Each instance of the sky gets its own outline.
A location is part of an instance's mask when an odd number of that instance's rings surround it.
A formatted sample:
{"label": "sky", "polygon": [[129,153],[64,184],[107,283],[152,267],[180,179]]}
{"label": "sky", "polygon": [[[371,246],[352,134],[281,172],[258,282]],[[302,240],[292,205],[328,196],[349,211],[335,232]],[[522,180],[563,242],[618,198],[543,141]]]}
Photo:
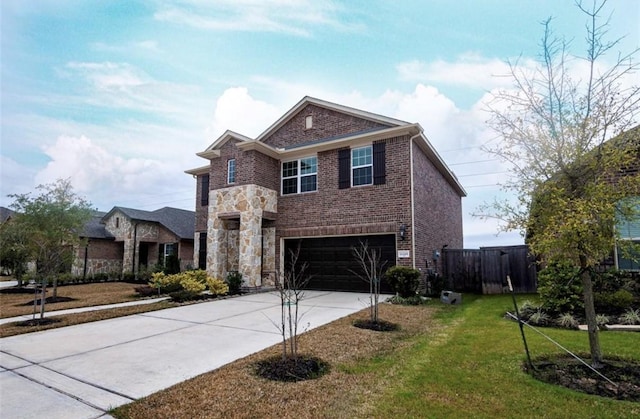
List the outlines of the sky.
{"label": "sky", "polygon": [[[339,1],[297,0],[31,0],[0,0],[1,127],[0,136],[0,206],[8,207],[14,200],[7,195],[33,192],[37,185],[69,178],[76,192],[104,212],[116,206],[153,210],[167,206],[195,210],[195,180],[183,171],[208,164],[196,156],[228,129],[255,138],[306,95],[418,124],[469,194],[463,201],[464,248],[522,244],[520,232],[499,233],[499,222],[471,216],[482,203],[511,197],[499,187],[510,175],[505,165],[480,147],[499,140],[486,124],[486,104],[495,89],[510,88],[507,61],[533,67],[540,54],[541,22],[552,16],[553,32],[570,40],[572,53],[583,54],[586,19],[571,0],[361,0]],[[624,36],[617,49],[626,53],[640,46],[640,0],[612,0],[605,7],[603,15],[610,18],[608,40]]]}

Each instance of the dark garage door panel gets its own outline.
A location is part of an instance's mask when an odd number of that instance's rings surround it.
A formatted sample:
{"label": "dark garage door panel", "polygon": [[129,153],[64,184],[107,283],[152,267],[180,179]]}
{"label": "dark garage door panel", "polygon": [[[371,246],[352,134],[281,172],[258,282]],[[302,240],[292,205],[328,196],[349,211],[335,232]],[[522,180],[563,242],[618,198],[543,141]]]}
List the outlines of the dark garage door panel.
{"label": "dark garage door panel", "polygon": [[[290,255],[289,250],[295,250],[300,245],[299,263],[307,262],[309,266],[307,272],[312,276],[306,289],[369,292],[369,284],[350,271],[361,272],[361,269],[353,254],[352,248],[360,246],[360,241],[366,241],[370,248],[377,248],[381,252],[385,270],[394,265],[396,260],[395,235],[376,235],[372,236],[352,236],[298,239],[285,239],[286,256]],[[388,294],[391,290],[383,279],[381,291]]]}

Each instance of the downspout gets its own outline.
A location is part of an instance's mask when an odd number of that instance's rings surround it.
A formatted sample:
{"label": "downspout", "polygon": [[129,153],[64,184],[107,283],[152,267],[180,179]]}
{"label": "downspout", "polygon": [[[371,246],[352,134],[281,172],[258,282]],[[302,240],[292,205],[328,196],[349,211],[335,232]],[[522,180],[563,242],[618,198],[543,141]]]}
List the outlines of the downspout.
{"label": "downspout", "polygon": [[134,226],[133,248],[132,261],[132,273],[134,274],[134,278],[137,282],[137,275],[138,273],[136,267],[136,250],[137,244],[136,246],[137,238],[137,229],[138,223],[135,223]]}
{"label": "downspout", "polygon": [[419,134],[412,136],[409,143],[410,149],[410,188],[411,210],[411,226],[412,266],[413,269],[416,269],[416,236],[415,215],[414,187],[414,170],[413,147],[414,139],[420,136],[423,133],[419,133]]}
{"label": "downspout", "polygon": [[83,283],[86,279],[87,272],[88,254],[88,250],[89,242],[87,239],[87,243],[85,245],[84,264],[83,271]]}

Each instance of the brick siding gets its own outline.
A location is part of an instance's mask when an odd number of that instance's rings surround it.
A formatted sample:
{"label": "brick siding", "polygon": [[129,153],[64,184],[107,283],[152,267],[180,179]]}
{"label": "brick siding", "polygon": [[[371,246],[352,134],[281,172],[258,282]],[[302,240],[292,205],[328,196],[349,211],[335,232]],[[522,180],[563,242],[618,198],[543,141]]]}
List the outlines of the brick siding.
{"label": "brick siding", "polygon": [[[379,128],[388,128],[390,126],[348,115],[318,106],[309,104],[292,118],[286,124],[271,135],[263,140],[264,143],[273,147],[282,148],[308,143],[316,140],[329,138]],[[313,117],[313,127],[310,129],[305,129],[305,119],[308,115]]]}

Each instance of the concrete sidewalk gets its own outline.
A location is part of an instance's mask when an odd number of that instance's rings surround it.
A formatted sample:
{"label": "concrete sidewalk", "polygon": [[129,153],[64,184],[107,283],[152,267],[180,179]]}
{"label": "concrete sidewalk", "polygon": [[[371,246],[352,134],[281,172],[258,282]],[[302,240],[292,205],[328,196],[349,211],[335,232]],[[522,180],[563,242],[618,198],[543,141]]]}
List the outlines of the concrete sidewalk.
{"label": "concrete sidewalk", "polygon": [[[280,334],[271,321],[279,321],[280,305],[278,296],[269,292],[191,305],[0,339],[0,415],[9,418],[90,418],[109,417],[105,414],[110,408],[117,407],[261,350],[280,342]],[[301,304],[304,325],[309,324],[311,329],[366,308],[369,301],[368,294],[306,291],[306,298]]]}
{"label": "concrete sidewalk", "polygon": [[[143,299],[127,302],[85,307],[51,311],[47,311],[45,315],[47,317],[51,317],[69,314],[78,313],[124,307],[151,304],[170,299],[170,297],[158,297],[160,298]],[[30,320],[33,318],[33,314],[24,315],[0,319],[0,324]],[[39,311],[36,315],[36,318],[39,318]]]}

